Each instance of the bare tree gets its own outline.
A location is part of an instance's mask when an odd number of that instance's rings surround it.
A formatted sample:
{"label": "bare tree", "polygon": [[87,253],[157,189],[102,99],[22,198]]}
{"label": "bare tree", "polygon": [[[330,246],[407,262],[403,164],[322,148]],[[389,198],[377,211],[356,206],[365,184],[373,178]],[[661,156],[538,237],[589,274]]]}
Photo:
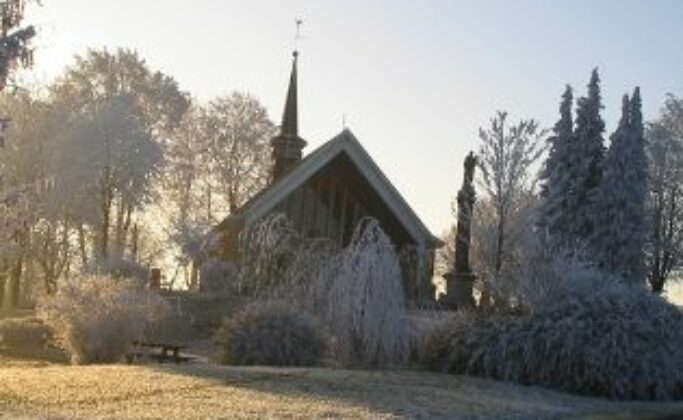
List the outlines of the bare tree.
{"label": "bare tree", "polygon": [[175,257],[177,264],[176,269],[171,281],[175,280],[179,271],[183,272],[188,287],[196,281],[196,271],[191,264],[199,255],[200,246],[204,235],[215,221],[210,210],[210,195],[206,193],[211,189],[213,183],[211,166],[210,139],[206,134],[205,111],[202,107],[192,107],[185,115],[179,126],[175,129],[169,139],[165,154],[164,174],[161,187],[164,202],[163,213],[168,224],[166,233],[171,242],[178,247]]}
{"label": "bare tree", "polygon": [[657,293],[661,292],[672,271],[681,265],[683,257],[683,101],[671,95],[666,100],[659,119],[650,125],[647,131],[647,146],[650,163],[650,188],[648,204],[648,214],[650,231],[647,249],[648,280],[653,291]]}
{"label": "bare tree", "polygon": [[243,203],[266,185],[270,166],[270,152],[269,141],[275,134],[275,126],[268,118],[265,108],[252,96],[235,92],[227,96],[218,98],[211,102],[207,109],[206,134],[209,138],[214,173],[220,196],[224,199],[230,212],[234,211]]}
{"label": "bare tree", "polygon": [[[22,203],[26,202],[23,192],[25,188],[15,185],[10,187],[6,182],[4,168],[0,164],[0,219],[2,226],[0,230],[0,264],[0,306],[17,306],[19,299],[21,276],[23,264],[21,256],[13,255],[7,253],[12,247],[6,246],[11,243],[20,245],[25,242]],[[33,26],[21,27],[27,0],[8,0],[0,2],[0,91],[3,91],[17,66],[29,67],[33,60],[33,52],[30,46],[30,41],[35,35],[35,30]],[[9,120],[4,117],[0,119],[0,129],[3,129]],[[12,267],[9,274],[9,282],[6,274],[8,265]],[[4,137],[0,137],[0,148],[4,146]]]}
{"label": "bare tree", "polygon": [[163,143],[178,124],[189,105],[189,98],[171,77],[150,70],[136,52],[121,49],[114,52],[90,50],[85,56],[76,58],[76,62],[52,88],[52,99],[70,111],[66,124],[71,126],[62,136],[68,147],[63,147],[66,155],[61,168],[70,176],[78,175],[84,180],[97,180],[97,186],[87,182],[74,183],[82,190],[81,221],[78,228],[82,259],[85,264],[87,243],[96,242],[90,248],[98,258],[121,258],[127,248],[132,254],[136,247],[136,212],[151,199],[151,181],[160,167]]}
{"label": "bare tree", "polygon": [[[20,91],[14,94],[4,94],[0,100],[0,112],[10,118],[12,122],[7,131],[8,143],[5,152],[6,161],[5,172],[7,183],[21,189],[24,198],[21,211],[23,216],[20,230],[14,230],[21,247],[14,253],[17,265],[23,264],[23,271],[31,271],[33,277],[42,279],[43,290],[53,291],[56,279],[68,268],[71,256],[69,243],[72,223],[69,200],[55,187],[52,158],[55,150],[53,142],[58,114],[51,104],[32,97],[27,91]],[[31,292],[31,285],[24,280],[24,291]]]}
{"label": "bare tree", "polygon": [[535,188],[531,169],[544,150],[542,141],[546,131],[539,128],[535,120],[521,120],[516,124],[508,127],[507,123],[508,113],[500,111],[491,119],[491,126],[487,129],[480,129],[479,134],[481,142],[478,160],[481,170],[480,184],[490,200],[496,225],[493,264],[495,276],[500,273],[509,249],[507,242],[509,225],[513,216]]}

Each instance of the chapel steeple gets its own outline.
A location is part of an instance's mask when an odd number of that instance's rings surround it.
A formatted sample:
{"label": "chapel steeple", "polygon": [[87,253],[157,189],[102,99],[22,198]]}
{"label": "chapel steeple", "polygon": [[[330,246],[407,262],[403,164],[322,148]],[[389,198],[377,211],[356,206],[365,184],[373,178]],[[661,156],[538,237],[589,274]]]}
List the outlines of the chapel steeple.
{"label": "chapel steeple", "polygon": [[293,62],[288,91],[279,134],[271,140],[273,164],[273,168],[271,176],[272,183],[276,181],[286,174],[290,170],[302,159],[303,149],[307,143],[298,135],[298,115],[297,84],[297,71],[298,51],[293,51]]}

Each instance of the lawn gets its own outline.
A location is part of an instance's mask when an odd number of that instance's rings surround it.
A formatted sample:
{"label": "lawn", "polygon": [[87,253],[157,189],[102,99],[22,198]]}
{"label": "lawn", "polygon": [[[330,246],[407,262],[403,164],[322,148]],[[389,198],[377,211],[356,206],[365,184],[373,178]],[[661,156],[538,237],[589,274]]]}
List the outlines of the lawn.
{"label": "lawn", "polygon": [[485,379],[411,371],[387,371],[379,372],[314,368],[221,367],[203,363],[184,365],[152,365],[70,366],[0,357],[0,412],[7,418],[23,417],[185,418],[217,417],[236,418],[256,417],[435,418],[679,418],[683,415],[683,403],[620,403],[602,399],[583,398],[533,387],[524,387]]}

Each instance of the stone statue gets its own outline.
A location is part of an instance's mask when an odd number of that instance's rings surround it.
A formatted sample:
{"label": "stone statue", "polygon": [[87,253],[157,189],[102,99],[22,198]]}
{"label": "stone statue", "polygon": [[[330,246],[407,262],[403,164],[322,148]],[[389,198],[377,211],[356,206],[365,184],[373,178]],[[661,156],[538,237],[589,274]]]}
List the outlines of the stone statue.
{"label": "stone statue", "polygon": [[455,241],[455,263],[449,272],[443,276],[447,281],[446,294],[444,300],[447,305],[457,308],[465,306],[473,306],[472,286],[476,277],[471,271],[469,264],[469,250],[471,239],[471,221],[476,194],[473,183],[476,164],[476,158],[471,151],[467,156],[464,163],[464,175],[463,184],[457,196],[458,213],[457,222],[457,229]]}

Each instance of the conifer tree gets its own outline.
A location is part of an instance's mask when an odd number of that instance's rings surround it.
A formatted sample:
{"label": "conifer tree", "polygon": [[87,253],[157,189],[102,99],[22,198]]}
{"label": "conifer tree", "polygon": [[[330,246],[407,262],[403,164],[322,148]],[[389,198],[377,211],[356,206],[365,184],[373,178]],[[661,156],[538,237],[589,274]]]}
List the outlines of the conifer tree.
{"label": "conifer tree", "polygon": [[553,135],[547,139],[549,152],[540,176],[541,182],[541,201],[538,212],[538,224],[543,238],[548,244],[559,245],[565,243],[568,235],[567,212],[570,189],[571,160],[568,155],[573,139],[573,123],[572,114],[573,96],[571,86],[567,85],[563,94],[559,109],[560,117],[553,129]]}
{"label": "conifer tree", "polygon": [[588,95],[577,100],[576,121],[573,140],[567,154],[571,170],[569,174],[569,192],[566,215],[566,226],[570,231],[569,244],[580,248],[587,243],[592,235],[594,228],[595,203],[593,199],[602,177],[602,167],[605,152],[603,134],[606,125],[599,114],[602,108],[599,77],[597,67],[592,73],[588,87]]}
{"label": "conifer tree", "polygon": [[591,243],[597,261],[604,269],[619,275],[632,282],[640,282],[645,280],[644,248],[646,237],[646,223],[645,204],[647,192],[647,162],[641,106],[640,90],[636,88],[630,101],[624,94],[621,120],[618,127],[611,137],[611,143],[605,159],[603,180],[596,194],[596,226]]}

